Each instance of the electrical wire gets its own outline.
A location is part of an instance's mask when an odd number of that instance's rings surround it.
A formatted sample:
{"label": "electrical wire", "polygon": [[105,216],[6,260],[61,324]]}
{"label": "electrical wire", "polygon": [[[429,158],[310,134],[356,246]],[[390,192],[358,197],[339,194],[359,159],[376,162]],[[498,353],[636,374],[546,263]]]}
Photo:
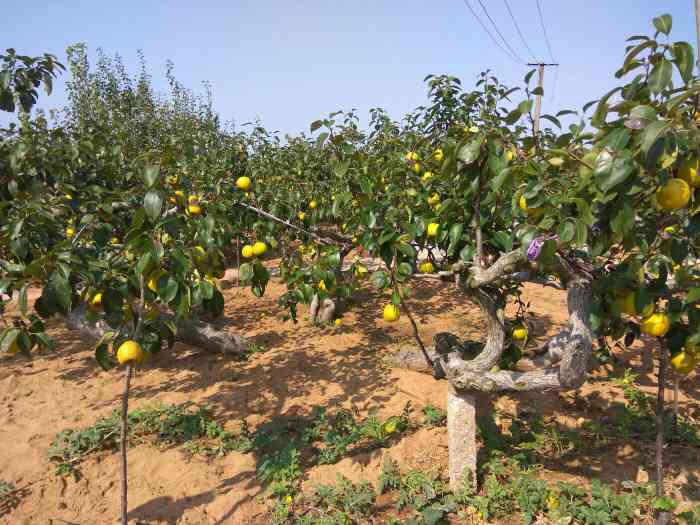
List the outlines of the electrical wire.
{"label": "electrical wire", "polygon": [[544,36],[549,55],[552,62],[557,62],[554,58],[549,38],[547,33],[542,11],[541,4],[540,0],[536,0],[538,11],[540,23]]}
{"label": "electrical wire", "polygon": [[506,50],[491,33],[488,28],[479,17],[475,10],[472,7],[467,0],[463,0],[464,3],[470,11],[474,17],[491,39],[493,43],[503,51],[509,58],[515,62],[522,62],[517,59]]}
{"label": "electrical wire", "polygon": [[487,17],[491,23],[496,32],[503,42],[508,49],[517,60],[519,62],[524,62],[510,45],[504,37],[498,28],[497,24],[496,24],[486,8],[482,0],[478,0],[481,7]]}
{"label": "electrical wire", "polygon": [[508,0],[504,0],[507,10],[515,26],[517,32],[522,42],[530,54],[530,55],[534,62],[538,61],[534,53],[527,42],[519,26],[515,17],[514,16],[510,6]]}

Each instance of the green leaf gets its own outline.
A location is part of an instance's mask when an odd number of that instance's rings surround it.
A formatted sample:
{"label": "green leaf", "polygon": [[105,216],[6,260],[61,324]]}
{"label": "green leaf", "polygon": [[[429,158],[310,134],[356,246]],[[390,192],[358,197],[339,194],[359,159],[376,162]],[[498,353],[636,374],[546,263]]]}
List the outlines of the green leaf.
{"label": "green leaf", "polygon": [[661,59],[653,68],[649,76],[648,86],[652,93],[657,94],[661,92],[670,85],[673,71],[673,67],[671,62],[665,59]]}
{"label": "green leaf", "polygon": [[644,130],[641,136],[641,145],[642,151],[646,154],[649,150],[663,134],[665,134],[671,127],[671,123],[663,120],[658,120],[648,125]]}
{"label": "green leaf", "polygon": [[27,294],[28,284],[25,284],[20,290],[18,299],[18,303],[21,313],[26,316],[28,308],[27,299]]}
{"label": "green leaf", "polygon": [[652,122],[658,120],[657,111],[653,107],[646,105],[639,105],[632,108],[629,115],[630,119],[637,119],[642,120],[646,122]]}
{"label": "green leaf", "polygon": [[563,242],[568,243],[572,241],[576,233],[576,227],[574,222],[572,219],[568,219],[563,222],[560,225],[557,233],[559,237]]}
{"label": "green leaf", "polygon": [[102,343],[96,347],[95,352],[95,357],[98,363],[104,371],[108,371],[115,366],[109,355],[109,347],[107,343]]}
{"label": "green leaf", "polygon": [[384,288],[388,285],[389,281],[387,274],[383,270],[379,270],[372,273],[370,277],[370,281],[374,287],[380,290]]}
{"label": "green leaf", "polygon": [[150,188],[154,186],[158,179],[159,174],[159,170],[158,166],[150,165],[144,168],[142,172],[142,177],[144,181],[146,188]]}
{"label": "green leaf", "polygon": [[250,281],[253,277],[253,266],[249,263],[245,263],[240,266],[239,271],[239,278],[243,283]]}
{"label": "green leaf", "polygon": [[695,287],[691,289],[690,289],[687,294],[685,300],[685,302],[689,304],[695,302],[700,301],[700,287]]}
{"label": "green leaf", "polygon": [[630,205],[626,202],[610,223],[613,232],[621,237],[623,237],[631,230],[634,225],[635,212]]}
{"label": "green leaf", "polygon": [[692,46],[686,42],[675,42],[672,47],[672,51],[675,63],[680,75],[684,82],[689,83],[693,77],[694,61],[694,51]]}
{"label": "green leaf", "polygon": [[158,279],[157,286],[158,295],[164,302],[168,303],[173,300],[176,296],[178,291],[179,286],[177,281],[173,277],[168,275],[169,276],[163,276]]}
{"label": "green leaf", "polygon": [[600,141],[600,145],[608,148],[614,151],[618,151],[626,147],[630,138],[630,133],[628,129],[623,127],[613,129],[605,135],[605,137]]}
{"label": "green leaf", "polygon": [[403,277],[407,277],[411,275],[412,273],[412,267],[409,263],[405,262],[403,262],[398,265],[397,270],[398,274],[402,276]]}
{"label": "green leaf", "polygon": [[623,152],[623,154],[617,156],[613,159],[611,168],[609,174],[598,179],[599,185],[602,190],[607,193],[615,187],[625,181],[635,170],[635,165],[632,157],[629,152]]}
{"label": "green leaf", "polygon": [[670,14],[664,14],[660,16],[653,19],[653,23],[656,29],[660,32],[666,35],[670,33],[672,26],[672,18]]}
{"label": "green leaf", "polygon": [[460,148],[457,154],[457,158],[464,163],[468,165],[472,163],[479,158],[480,151],[483,140],[483,137],[480,135],[466,143],[465,145]]}
{"label": "green leaf", "polygon": [[151,221],[152,222],[156,222],[157,218],[160,216],[163,202],[162,198],[158,191],[151,190],[144,196],[144,202],[143,206],[146,214]]}
{"label": "green leaf", "polygon": [[17,328],[13,327],[4,330],[0,339],[0,353],[4,353],[8,351],[10,347],[15,341],[18,337],[21,331]]}

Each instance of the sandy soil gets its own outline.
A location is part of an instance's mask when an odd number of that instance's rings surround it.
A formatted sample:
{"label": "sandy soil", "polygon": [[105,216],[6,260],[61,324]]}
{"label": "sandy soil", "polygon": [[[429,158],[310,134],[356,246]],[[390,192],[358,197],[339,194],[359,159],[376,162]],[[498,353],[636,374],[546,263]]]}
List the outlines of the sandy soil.
{"label": "sandy soil", "polygon": [[[242,417],[253,427],[274,417],[304,415],[314,406],[357,408],[362,412],[378,406],[381,414],[398,414],[408,400],[416,410],[428,402],[444,409],[447,384],[415,372],[388,369],[381,360],[403,343],[411,343],[411,328],[405,316],[391,326],[380,319],[384,300],[369,292],[344,315],[342,327],[321,328],[279,320],[282,312],[275,302],[285,288],[273,281],[263,299],[254,298],[248,289],[225,289],[227,329],[244,333],[267,350],[243,362],[205,354],[180,344],[156,356],[133,380],[131,408],[146,404],[192,402],[210,404],[218,420],[233,430]],[[119,511],[118,456],[114,453],[95,454],[82,465],[83,478],[77,482],[55,476],[46,454],[55,433],[67,427],[86,427],[118,406],[123,381],[119,371],[103,372],[94,360],[91,344],[53,321],[49,333],[58,341],[58,352],[33,359],[2,359],[0,370],[0,478],[24,488],[19,505],[0,519],[5,524],[91,524],[116,523]],[[129,449],[129,523],[170,524],[267,524],[263,490],[255,478],[255,455],[234,453],[211,461],[189,459],[178,447],[159,452],[145,444]],[[390,448],[347,458],[337,464],[316,467],[307,472],[306,487],[316,482],[333,482],[338,472],[354,480],[376,480],[385,452],[405,465],[426,468],[447,464],[446,429],[423,429],[400,439]],[[553,417],[573,428],[604,413],[620,396],[620,389],[612,386],[605,371],[600,371],[577,393],[501,397],[491,401],[503,413],[527,410]],[[642,479],[653,470],[653,450],[632,442],[593,457],[576,456],[566,462],[556,461],[543,465],[548,478],[584,481],[594,476],[609,481]],[[421,284],[412,303],[426,342],[436,333],[447,330],[477,339],[483,325],[476,309],[435,285]],[[699,500],[700,451],[680,447],[669,450],[673,467],[667,483],[678,498]],[[565,320],[565,296],[557,291],[526,285],[525,298],[530,301],[536,335],[543,336]],[[640,374],[640,383],[651,392],[655,378],[648,368],[644,343],[621,357]],[[685,383],[680,399],[681,410],[700,420],[700,392],[696,375]],[[489,410],[489,400],[482,400],[482,410]]]}

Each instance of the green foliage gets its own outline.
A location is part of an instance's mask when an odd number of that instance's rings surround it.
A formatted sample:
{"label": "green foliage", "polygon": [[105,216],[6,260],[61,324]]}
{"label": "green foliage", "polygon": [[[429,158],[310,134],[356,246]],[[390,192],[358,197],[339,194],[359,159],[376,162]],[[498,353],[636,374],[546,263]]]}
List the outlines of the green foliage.
{"label": "green foliage", "polygon": [[4,480],[0,480],[0,516],[14,507],[19,503],[19,494],[13,483]]}
{"label": "green foliage", "polygon": [[[157,447],[162,447],[174,444],[185,444],[187,451],[210,454],[220,454],[232,450],[245,450],[247,443],[244,432],[239,438],[228,433],[213,419],[208,407],[195,407],[191,402],[178,405],[166,405],[146,406],[128,413],[128,437],[131,444],[147,442]],[[77,467],[89,454],[104,450],[116,450],[119,445],[121,414],[116,410],[109,416],[98,420],[92,426],[81,429],[66,429],[56,435],[49,450],[49,457],[56,465],[57,473],[61,475],[70,474],[79,477]]]}
{"label": "green foliage", "polygon": [[424,418],[423,421],[426,426],[434,427],[445,426],[447,417],[446,412],[430,404],[426,404],[421,410]]}

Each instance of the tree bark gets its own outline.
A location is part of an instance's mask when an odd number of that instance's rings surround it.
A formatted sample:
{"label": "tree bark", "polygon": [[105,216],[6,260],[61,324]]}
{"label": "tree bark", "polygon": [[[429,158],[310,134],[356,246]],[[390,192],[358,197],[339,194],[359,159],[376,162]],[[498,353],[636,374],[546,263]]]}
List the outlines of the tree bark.
{"label": "tree bark", "polygon": [[[175,340],[201,349],[213,353],[219,353],[228,355],[243,356],[248,351],[250,344],[246,338],[223,330],[212,324],[197,320],[177,319],[169,314],[161,313],[163,319],[173,322],[177,329]],[[78,331],[95,340],[99,340],[107,331],[113,330],[104,321],[92,322],[87,319],[85,306],[81,305],[73,310],[65,318],[68,328]]]}
{"label": "tree bark", "polygon": [[477,456],[476,437],[476,404],[474,396],[457,390],[451,384],[448,388],[447,403],[448,452],[449,456],[448,463],[450,486],[454,492],[466,483],[470,483],[476,489]]}

